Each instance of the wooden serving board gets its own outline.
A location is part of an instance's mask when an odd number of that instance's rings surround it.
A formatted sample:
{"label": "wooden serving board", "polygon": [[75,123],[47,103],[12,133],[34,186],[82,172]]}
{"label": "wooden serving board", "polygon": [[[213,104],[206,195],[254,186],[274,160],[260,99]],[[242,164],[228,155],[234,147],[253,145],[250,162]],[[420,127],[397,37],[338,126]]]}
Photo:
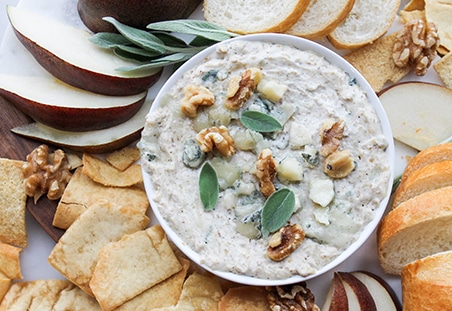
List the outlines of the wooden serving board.
{"label": "wooden serving board", "polygon": [[[1,122],[0,129],[0,157],[25,161],[28,154],[42,143],[19,136],[9,131],[14,127],[26,124],[33,121],[16,108],[14,105],[0,96],[0,118]],[[30,213],[55,242],[59,240],[65,230],[54,227],[52,223],[58,202],[49,200],[45,197],[41,197],[36,205],[31,197],[27,199],[27,208]]]}

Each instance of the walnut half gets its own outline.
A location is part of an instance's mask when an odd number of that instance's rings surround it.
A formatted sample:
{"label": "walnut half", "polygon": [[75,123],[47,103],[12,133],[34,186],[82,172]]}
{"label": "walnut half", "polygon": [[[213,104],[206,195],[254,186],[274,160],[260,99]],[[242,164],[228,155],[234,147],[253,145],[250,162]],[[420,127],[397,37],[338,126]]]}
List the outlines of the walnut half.
{"label": "walnut half", "polygon": [[66,155],[63,150],[59,149],[54,151],[54,153],[49,153],[49,149],[47,145],[41,145],[33,150],[27,157],[27,161],[22,167],[22,172],[25,178],[25,190],[27,195],[34,198],[35,204],[41,196],[47,193],[47,197],[51,200],[56,200],[61,197],[72,175],[70,171],[71,167],[69,163]]}
{"label": "walnut half", "polygon": [[249,68],[240,76],[236,76],[231,78],[229,82],[226,96],[227,96],[225,104],[227,108],[233,110],[237,110],[250,98],[254,91],[257,86],[261,80],[262,76],[262,71],[258,68]]}
{"label": "walnut half", "polygon": [[214,150],[214,146],[223,156],[232,156],[235,152],[234,140],[230,134],[228,129],[224,126],[215,126],[205,129],[204,129],[197,134],[196,139],[199,145],[201,150],[206,153]]}
{"label": "walnut half", "polygon": [[197,114],[197,110],[198,106],[210,106],[214,104],[215,99],[214,95],[211,91],[206,88],[202,86],[188,85],[185,90],[184,94],[184,98],[181,105],[181,111],[189,117],[194,118]]}
{"label": "walnut half", "polygon": [[272,235],[269,241],[269,245],[267,249],[267,253],[268,257],[274,261],[281,261],[289,256],[299,247],[305,238],[305,234],[303,228],[297,224],[292,225],[287,225],[283,227],[278,231]]}
{"label": "walnut half", "polygon": [[267,299],[270,305],[270,309],[273,311],[320,311],[320,309],[315,303],[315,296],[307,287],[306,281],[301,283],[289,285],[281,286],[270,287],[266,287],[267,293]]}
{"label": "walnut half", "polygon": [[263,149],[260,153],[256,165],[256,176],[258,179],[261,193],[266,197],[269,197],[276,190],[273,181],[276,175],[277,171],[277,163],[273,157],[272,153],[270,149]]}

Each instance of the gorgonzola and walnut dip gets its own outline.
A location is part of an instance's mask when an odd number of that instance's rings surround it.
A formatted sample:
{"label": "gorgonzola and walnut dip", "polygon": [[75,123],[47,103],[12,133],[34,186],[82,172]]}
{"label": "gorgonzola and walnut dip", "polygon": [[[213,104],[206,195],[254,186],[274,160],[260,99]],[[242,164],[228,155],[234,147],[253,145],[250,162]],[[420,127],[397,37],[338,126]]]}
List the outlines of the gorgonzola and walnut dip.
{"label": "gorgonzola and walnut dip", "polygon": [[[193,250],[199,253],[202,263],[213,269],[266,279],[282,279],[297,275],[310,275],[330,262],[357,239],[366,224],[373,219],[375,211],[387,193],[390,176],[390,164],[385,150],[387,146],[379,121],[364,92],[346,72],[314,53],[279,44],[240,40],[222,44],[200,64],[184,74],[159,104],[148,116],[139,146],[142,153],[142,162],[151,179],[155,194],[153,199],[159,211],[170,226]],[[262,230],[262,211],[268,199],[282,188],[293,194],[294,202],[288,219],[282,228],[267,234]],[[206,210],[200,197],[200,171],[207,161],[215,170],[219,185],[218,200],[212,210]],[[269,123],[276,120],[281,128],[267,131]],[[244,116],[260,124],[253,126],[245,126]]]}

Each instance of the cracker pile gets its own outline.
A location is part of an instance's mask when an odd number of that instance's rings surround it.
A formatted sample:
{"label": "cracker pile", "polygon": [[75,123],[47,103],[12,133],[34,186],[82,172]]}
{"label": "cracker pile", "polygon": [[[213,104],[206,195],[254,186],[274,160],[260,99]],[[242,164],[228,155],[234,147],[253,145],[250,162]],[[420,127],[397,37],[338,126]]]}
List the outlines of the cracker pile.
{"label": "cracker pile", "polygon": [[[4,236],[10,236],[9,244],[0,242],[0,310],[100,310],[104,311],[153,310],[271,310],[266,289],[262,287],[244,286],[221,280],[200,268],[189,260],[171,243],[160,225],[149,226],[150,220],[147,215],[149,203],[143,187],[140,165],[136,163],[140,156],[138,149],[127,147],[102,157],[85,154],[79,159],[70,154],[74,172],[60,199],[54,219],[54,225],[66,230],[49,255],[48,262],[66,278],[61,280],[44,280],[22,281],[19,256],[22,248],[10,244],[26,245],[17,242],[25,230],[25,220],[18,221],[21,232],[12,231],[13,222],[0,225],[9,235],[0,235],[0,241],[4,241]],[[0,164],[8,168],[1,175],[4,180],[0,191],[5,194],[10,187],[12,200],[7,196],[3,196],[14,204],[14,210],[25,213],[24,179],[21,174],[22,161],[0,160]],[[2,210],[2,215],[10,215],[12,209]]]}

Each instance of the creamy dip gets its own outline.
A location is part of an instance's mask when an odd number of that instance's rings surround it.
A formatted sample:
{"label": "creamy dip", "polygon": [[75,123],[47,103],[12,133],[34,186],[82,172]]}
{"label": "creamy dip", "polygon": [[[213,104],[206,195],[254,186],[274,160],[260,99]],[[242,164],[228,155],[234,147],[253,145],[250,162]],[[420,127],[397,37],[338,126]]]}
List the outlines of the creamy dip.
{"label": "creamy dip", "polygon": [[[212,269],[266,279],[282,279],[297,275],[307,276],[314,273],[337,257],[358,238],[363,229],[374,217],[375,211],[387,193],[390,176],[389,160],[385,151],[387,144],[378,119],[364,92],[356,83],[355,79],[336,66],[312,52],[300,50],[286,45],[240,40],[222,44],[199,64],[184,74],[158,104],[148,116],[139,146],[142,152],[142,162],[152,181],[155,206],[168,224],[190,248],[199,254],[201,262]],[[306,237],[300,246],[287,258],[278,262],[269,259],[266,252],[270,238],[259,235],[259,216],[266,199],[261,193],[255,173],[258,154],[265,148],[270,149],[279,167],[274,183],[276,189],[289,188],[295,195],[295,209],[288,223],[301,225]],[[333,178],[324,173],[323,166],[325,158],[318,154],[321,147],[321,130],[326,120],[343,120],[345,127],[339,150],[349,150],[355,165],[354,170],[345,178]],[[242,75],[247,68],[260,68],[264,81],[271,81],[282,94],[282,98],[271,101],[257,89],[238,111],[229,110],[224,104],[230,78]],[[201,157],[194,141],[198,131],[215,125],[225,125],[234,139],[236,150],[234,156],[224,157],[216,150]],[[216,170],[220,186],[219,198],[214,210],[204,211],[198,184],[202,163],[208,160]],[[190,85],[203,86],[216,96],[213,106],[199,107],[193,119],[180,111],[185,89]],[[240,114],[247,110],[256,110],[272,116],[283,125],[283,129],[272,133],[259,133],[245,128],[239,121]],[[198,162],[190,167],[183,159],[194,154]]]}

